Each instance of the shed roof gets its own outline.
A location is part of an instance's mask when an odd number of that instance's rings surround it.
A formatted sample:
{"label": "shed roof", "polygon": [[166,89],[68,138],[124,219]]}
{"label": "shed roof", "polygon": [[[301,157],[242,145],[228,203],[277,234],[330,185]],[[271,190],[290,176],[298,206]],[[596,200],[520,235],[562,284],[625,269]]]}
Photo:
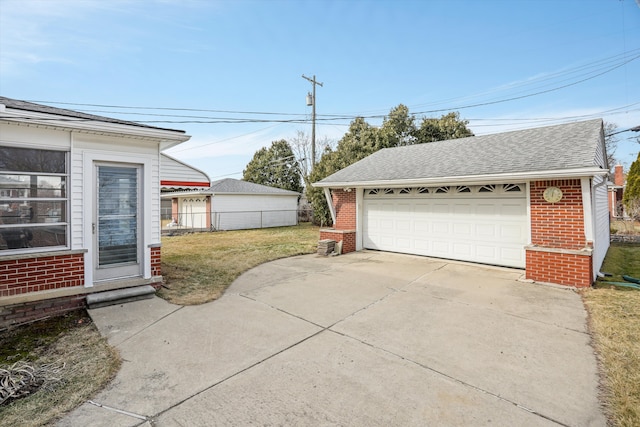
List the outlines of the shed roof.
{"label": "shed roof", "polygon": [[301,194],[296,192],[236,179],[230,178],[226,178],[211,182],[211,187],[206,189],[184,192],[173,192],[164,194],[163,198],[174,196],[202,194],[207,194],[211,195],[222,194],[265,195],[292,196],[298,196]]}
{"label": "shed roof", "polygon": [[517,178],[565,176],[570,171],[573,176],[587,176],[602,173],[606,170],[606,160],[600,159],[604,157],[602,119],[586,121],[494,134],[383,149],[317,182],[314,186],[325,187],[349,185],[364,185],[376,183],[429,182],[455,180],[479,180],[509,176]]}

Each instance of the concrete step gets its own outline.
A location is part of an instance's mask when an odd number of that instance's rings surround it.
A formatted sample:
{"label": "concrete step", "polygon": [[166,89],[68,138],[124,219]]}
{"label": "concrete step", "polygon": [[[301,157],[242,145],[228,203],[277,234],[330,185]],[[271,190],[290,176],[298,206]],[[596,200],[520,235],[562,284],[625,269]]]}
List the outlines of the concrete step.
{"label": "concrete step", "polygon": [[148,285],[139,286],[89,294],[86,299],[89,310],[90,309],[140,300],[153,298],[156,291],[152,286]]}

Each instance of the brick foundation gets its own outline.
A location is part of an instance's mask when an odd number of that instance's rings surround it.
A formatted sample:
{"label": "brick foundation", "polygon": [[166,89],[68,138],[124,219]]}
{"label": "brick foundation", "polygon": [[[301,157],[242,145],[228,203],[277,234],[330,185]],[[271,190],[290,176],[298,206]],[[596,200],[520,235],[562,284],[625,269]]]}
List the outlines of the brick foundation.
{"label": "brick foundation", "polygon": [[151,248],[151,276],[161,276],[161,247],[157,246]]}
{"label": "brick foundation", "polygon": [[589,250],[587,254],[569,253],[558,253],[541,250],[536,250],[528,249],[526,252],[526,278],[532,280],[540,282],[546,282],[569,286],[582,287],[590,287],[592,283],[592,258]]}
{"label": "brick foundation", "polygon": [[38,320],[63,314],[67,312],[86,307],[86,294],[65,297],[49,299],[11,305],[0,306],[0,330],[8,328],[12,326],[23,324]]}
{"label": "brick foundation", "polygon": [[342,252],[343,254],[356,251],[356,230],[344,230],[324,229],[320,229],[320,240],[328,239],[333,240],[337,242],[342,242]]}
{"label": "brick foundation", "polygon": [[11,296],[41,291],[80,286],[84,286],[84,253],[70,253],[72,254],[48,255],[41,256],[37,254],[27,257],[17,257],[13,259],[0,261],[0,297]]}

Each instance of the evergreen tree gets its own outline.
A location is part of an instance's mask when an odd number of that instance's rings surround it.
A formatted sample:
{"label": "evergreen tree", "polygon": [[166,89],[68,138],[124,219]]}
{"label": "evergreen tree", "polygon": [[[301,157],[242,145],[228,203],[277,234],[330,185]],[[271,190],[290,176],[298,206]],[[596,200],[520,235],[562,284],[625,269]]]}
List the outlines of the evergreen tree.
{"label": "evergreen tree", "polygon": [[251,161],[247,164],[246,168],[243,172],[243,179],[246,181],[293,191],[298,192],[303,192],[300,169],[291,147],[286,140],[273,141],[270,148],[263,147],[255,153]]}

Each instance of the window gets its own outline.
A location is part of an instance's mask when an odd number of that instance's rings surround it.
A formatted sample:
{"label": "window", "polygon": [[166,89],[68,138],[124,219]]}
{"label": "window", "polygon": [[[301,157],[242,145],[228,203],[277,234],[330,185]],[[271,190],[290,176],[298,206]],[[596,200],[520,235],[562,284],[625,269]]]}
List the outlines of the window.
{"label": "window", "polygon": [[67,197],[67,153],[62,151],[32,149],[0,146],[0,251],[36,248],[67,246]]}
{"label": "window", "polygon": [[504,191],[507,192],[521,192],[522,190],[520,186],[521,185],[513,184],[504,184],[503,187]]}

